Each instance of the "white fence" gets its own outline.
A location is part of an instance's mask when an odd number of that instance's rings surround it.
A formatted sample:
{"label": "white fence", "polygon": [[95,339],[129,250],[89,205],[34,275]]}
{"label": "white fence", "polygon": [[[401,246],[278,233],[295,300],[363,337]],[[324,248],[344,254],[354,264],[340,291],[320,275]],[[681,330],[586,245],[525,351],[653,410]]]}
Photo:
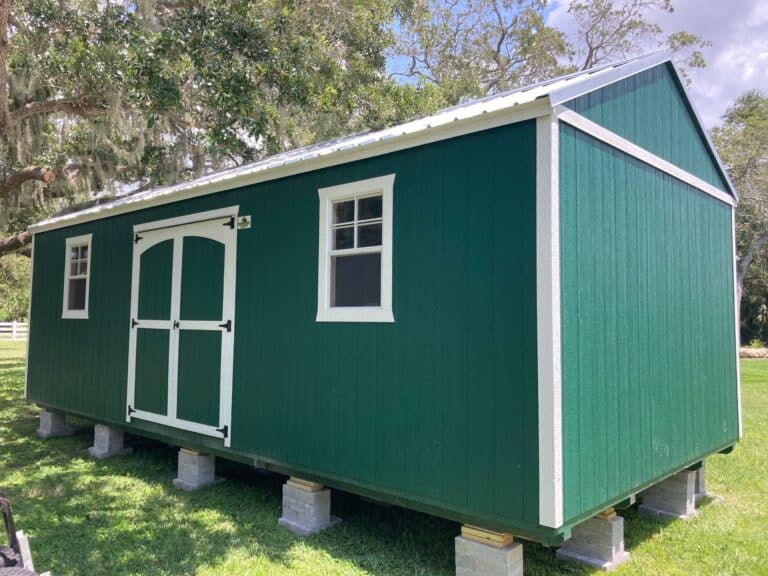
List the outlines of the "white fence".
{"label": "white fence", "polygon": [[0,339],[21,340],[26,340],[28,335],[28,322],[20,322],[14,321],[12,322],[0,322]]}

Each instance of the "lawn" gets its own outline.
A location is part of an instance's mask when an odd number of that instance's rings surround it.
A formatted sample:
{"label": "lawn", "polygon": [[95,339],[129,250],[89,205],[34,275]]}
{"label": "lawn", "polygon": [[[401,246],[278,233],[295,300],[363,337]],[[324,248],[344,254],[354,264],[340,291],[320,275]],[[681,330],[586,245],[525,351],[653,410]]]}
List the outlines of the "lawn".
{"label": "lawn", "polygon": [[[153,442],[133,438],[135,455],[95,462],[86,455],[93,431],[89,422],[74,420],[79,432],[75,437],[43,441],[35,436],[38,409],[23,402],[24,346],[0,340],[0,488],[13,500],[17,526],[29,535],[37,569],[53,571],[54,575],[164,575],[168,574],[231,575],[453,575],[453,537],[459,532],[458,524],[394,507],[386,507],[342,493],[334,493],[334,512],[345,520],[339,527],[303,541],[277,525],[282,477],[263,474],[237,465],[226,466],[226,482],[193,494],[179,492],[170,485],[175,471],[175,449]],[[745,437],[732,455],[711,457],[707,464],[707,487],[711,496],[693,520],[661,522],[643,518],[633,511],[626,512],[626,544],[633,558],[614,573],[620,576],[768,574],[768,483],[764,466],[768,455],[768,360],[744,360],[742,366]],[[578,565],[556,562],[552,550],[531,544],[525,544],[526,575],[589,574],[593,571]]]}

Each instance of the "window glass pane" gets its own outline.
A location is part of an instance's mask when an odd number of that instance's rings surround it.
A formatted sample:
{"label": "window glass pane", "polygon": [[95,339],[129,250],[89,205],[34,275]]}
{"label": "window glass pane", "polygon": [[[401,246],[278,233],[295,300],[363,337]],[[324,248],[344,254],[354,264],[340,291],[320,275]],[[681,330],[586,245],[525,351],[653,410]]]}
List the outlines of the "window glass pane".
{"label": "window glass pane", "polygon": [[79,274],[83,275],[88,273],[87,272],[87,261],[82,260],[84,261],[80,261],[79,266]]}
{"label": "window glass pane", "polygon": [[69,275],[72,276],[76,276],[78,273],[78,263],[73,261],[70,265]]}
{"label": "window glass pane", "polygon": [[381,245],[382,241],[382,224],[378,223],[378,224],[364,225],[358,226],[358,247],[377,246]]}
{"label": "window glass pane", "polygon": [[75,246],[72,246],[70,250],[70,260],[77,260],[79,256],[79,247]]}
{"label": "window glass pane", "polygon": [[331,307],[381,306],[381,253],[332,257],[331,268]]}
{"label": "window glass pane", "polygon": [[382,196],[375,196],[373,197],[362,198],[358,200],[358,220],[363,220],[377,218],[382,218]]}
{"label": "window glass pane", "polygon": [[73,279],[69,280],[68,299],[68,310],[85,310],[86,283],[86,279]]}
{"label": "window glass pane", "polygon": [[354,200],[350,200],[333,204],[333,222],[334,224],[346,222],[352,222],[354,219]]}
{"label": "window glass pane", "polygon": [[88,253],[88,246],[86,245],[80,247],[80,258],[83,259],[87,259]]}
{"label": "window glass pane", "polygon": [[345,249],[354,247],[354,227],[337,228],[333,230],[333,249]]}

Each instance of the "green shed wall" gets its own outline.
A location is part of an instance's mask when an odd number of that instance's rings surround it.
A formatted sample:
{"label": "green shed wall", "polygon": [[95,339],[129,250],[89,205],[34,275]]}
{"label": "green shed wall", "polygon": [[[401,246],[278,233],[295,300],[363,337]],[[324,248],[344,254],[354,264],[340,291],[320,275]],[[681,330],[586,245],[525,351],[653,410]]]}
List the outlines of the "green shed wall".
{"label": "green shed wall", "polygon": [[728,191],[728,186],[723,178],[702,134],[703,129],[698,123],[668,63],[663,64],[575,99],[565,105],[582,115],[719,188]]}
{"label": "green shed wall", "polygon": [[737,440],[738,434],[731,207],[588,136],[567,125],[560,124],[560,200],[564,515],[567,522],[593,512],[640,488]]}
{"label": "green shed wall", "polygon": [[[33,300],[27,397],[48,406],[125,426],[132,239],[133,224],[239,204],[241,213],[252,215],[252,228],[238,233],[235,353],[231,451],[223,450],[221,441],[136,420],[127,428],[218,451],[239,459],[255,457],[297,473],[460,520],[532,535],[538,527],[538,490],[535,241],[535,122],[528,121],[332,168],[38,234],[35,240]],[[316,323],[318,215],[318,188],[395,172],[393,282],[394,324]],[[89,320],[61,320],[65,237],[93,232]]]}

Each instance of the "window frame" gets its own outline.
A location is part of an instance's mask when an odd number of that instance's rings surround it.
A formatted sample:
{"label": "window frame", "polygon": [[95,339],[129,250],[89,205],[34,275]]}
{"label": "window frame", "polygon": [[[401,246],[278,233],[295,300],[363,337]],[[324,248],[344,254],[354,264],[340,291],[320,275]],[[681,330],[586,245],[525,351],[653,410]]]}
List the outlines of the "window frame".
{"label": "window frame", "polygon": [[[92,245],[92,234],[88,234],[79,236],[67,238],[65,244],[64,279],[62,309],[62,319],[88,319],[89,315],[89,291],[91,271]],[[81,247],[87,245],[88,251],[86,261],[85,288],[85,305],[84,309],[68,309],[70,279],[74,278],[70,275],[70,254],[73,247]]]}
{"label": "window frame", "polygon": [[[317,322],[395,322],[392,307],[392,237],[393,215],[393,193],[395,173],[318,189],[319,203],[318,282],[318,295]],[[343,254],[351,255],[381,252],[381,271],[380,306],[363,306],[331,307],[331,256],[339,255],[337,250],[332,249],[333,212],[332,205],[337,202],[368,197],[382,195],[382,240],[381,247],[368,247],[344,249]]]}

